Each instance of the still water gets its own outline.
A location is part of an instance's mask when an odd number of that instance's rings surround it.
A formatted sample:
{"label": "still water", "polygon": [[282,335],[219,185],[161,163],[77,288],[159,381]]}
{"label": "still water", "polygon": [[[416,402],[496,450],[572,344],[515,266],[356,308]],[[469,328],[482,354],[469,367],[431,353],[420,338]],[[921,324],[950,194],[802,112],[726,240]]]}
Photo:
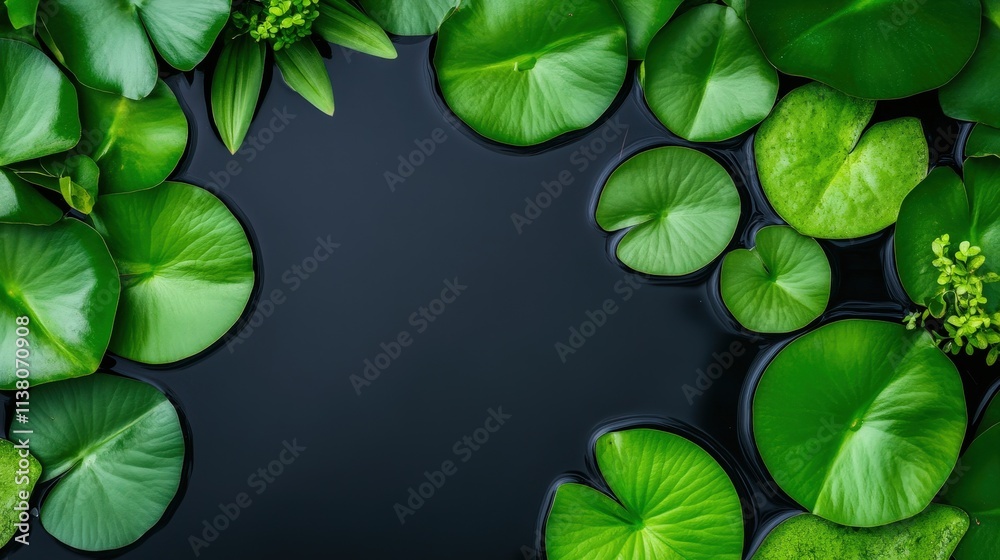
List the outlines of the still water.
{"label": "still water", "polygon": [[[761,337],[742,331],[726,313],[718,297],[718,261],[697,276],[666,282],[631,274],[613,258],[613,243],[592,220],[598,188],[616,165],[635,152],[655,145],[682,144],[651,118],[633,76],[607,116],[586,132],[531,151],[505,149],[478,138],[450,115],[436,90],[427,40],[398,43],[399,59],[386,61],[333,49],[329,61],[338,108],[333,119],[318,113],[274,76],[243,151],[232,157],[217,138],[206,110],[205,76],[199,72],[167,80],[192,120],[191,144],[176,179],[213,188],[245,222],[257,250],[259,279],[255,306],[226,343],[180,367],[153,370],[109,359],[109,369],[157,384],[181,409],[188,435],[188,471],[167,518],[134,547],[106,555],[84,555],[59,545],[36,524],[29,547],[4,549],[17,560],[59,560],[90,556],[148,560],[194,558],[420,558],[506,560],[533,558],[540,514],[554,481],[563,476],[592,476],[590,449],[596,431],[632,424],[664,426],[708,446],[735,479],[747,510],[748,550],[768,526],[794,508],[779,494],[769,491],[747,433],[743,392],[786,336]],[[850,316],[900,319],[905,299],[892,271],[891,230],[860,241],[824,245],[835,271],[831,308],[821,321]],[[733,247],[748,243],[761,226],[778,221],[762,198],[753,167],[748,136],[708,150],[737,178],[745,210]],[[901,103],[881,103],[876,119],[921,115],[937,162],[953,165],[964,128],[940,115],[934,94]],[[989,390],[987,376],[975,360],[962,362],[973,415]],[[782,94],[801,82],[784,78]]]}

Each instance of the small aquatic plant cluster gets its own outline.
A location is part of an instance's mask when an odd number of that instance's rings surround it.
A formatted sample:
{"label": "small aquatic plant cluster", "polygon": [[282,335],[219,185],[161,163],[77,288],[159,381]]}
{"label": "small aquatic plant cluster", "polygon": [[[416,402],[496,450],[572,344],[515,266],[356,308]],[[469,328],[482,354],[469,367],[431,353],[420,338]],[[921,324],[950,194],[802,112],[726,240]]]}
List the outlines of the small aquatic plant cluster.
{"label": "small aquatic plant cluster", "polygon": [[318,0],[269,0],[265,3],[254,1],[244,3],[242,9],[233,10],[231,21],[237,30],[248,33],[256,42],[268,41],[276,51],[281,49],[311,35],[313,22],[319,17]]}
{"label": "small aquatic plant cluster", "polygon": [[980,247],[971,245],[969,241],[962,241],[953,256],[949,253],[950,236],[945,234],[933,241],[931,248],[935,257],[931,264],[941,273],[937,279],[938,289],[926,303],[926,309],[909,314],[904,320],[908,329],[926,327],[929,319],[941,320],[940,326],[946,334],[932,328],[931,333],[944,351],[957,354],[964,348],[969,356],[976,350],[988,350],[986,361],[988,365],[993,365],[1000,354],[1000,312],[988,313],[987,308],[988,300],[984,293],[985,285],[1000,281],[1000,275],[992,271],[982,274],[979,270],[987,263]]}

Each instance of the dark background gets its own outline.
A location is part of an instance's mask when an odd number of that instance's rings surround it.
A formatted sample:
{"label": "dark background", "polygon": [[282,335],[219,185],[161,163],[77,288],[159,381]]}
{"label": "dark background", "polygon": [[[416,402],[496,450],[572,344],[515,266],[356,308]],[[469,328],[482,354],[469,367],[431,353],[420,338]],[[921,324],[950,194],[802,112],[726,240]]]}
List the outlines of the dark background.
{"label": "dark background", "polygon": [[[151,370],[110,358],[110,370],[156,383],[173,398],[188,426],[188,472],[165,520],[130,549],[89,556],[176,560],[195,556],[190,540],[243,491],[253,502],[199,554],[203,558],[468,558],[509,560],[534,557],[539,517],[553,482],[567,472],[585,472],[594,431],[628,422],[664,423],[710,447],[735,479],[747,506],[747,546],[791,507],[780,497],[766,497],[740,408],[741,390],[782,336],[755,340],[735,327],[718,297],[717,261],[703,273],[677,281],[657,281],[629,273],[614,260],[612,243],[592,219],[595,198],[605,176],[627,156],[652,145],[681,144],[649,115],[633,74],[612,110],[592,129],[530,152],[491,145],[463,127],[450,125],[430,65],[431,40],[397,42],[399,60],[385,61],[335,48],[328,54],[338,111],[328,119],[287,88],[276,71],[249,136],[260,146],[231,157],[215,134],[206,108],[205,77],[200,71],[167,79],[192,121],[191,142],[176,178],[215,190],[245,222],[258,251],[257,319],[251,310],[226,344],[179,367]],[[904,300],[892,269],[891,230],[857,242],[824,245],[834,267],[834,294],[825,321],[846,316],[901,318]],[[759,193],[750,155],[751,138],[745,137],[709,151],[737,177],[745,212],[732,247],[746,244],[759,226],[777,221]],[[923,117],[935,159],[950,164],[966,129],[940,116],[933,93],[910,101],[881,104],[877,119],[912,113]],[[450,459],[458,470],[402,525],[393,507]],[[619,309],[564,364],[554,348],[610,298]],[[414,340],[359,396],[350,380],[405,329]],[[81,558],[46,534],[36,518],[29,547],[3,549],[19,560]],[[565,171],[573,182],[519,234],[510,217]],[[455,278],[468,287],[422,334],[407,320]],[[385,177],[438,129],[447,137],[403,183],[390,190]],[[699,396],[683,390],[735,343],[746,352]],[[455,444],[484,426],[489,408],[511,416],[476,452],[456,451]],[[977,371],[981,357],[962,366],[974,414],[996,375]],[[280,457],[286,441],[306,448],[266,487],[247,478]],[[290,280],[317,246],[317,237],[341,245],[305,279]],[[276,111],[295,116],[281,131],[268,130]],[[625,277],[642,286],[625,302]],[[782,93],[801,82],[783,77]]]}

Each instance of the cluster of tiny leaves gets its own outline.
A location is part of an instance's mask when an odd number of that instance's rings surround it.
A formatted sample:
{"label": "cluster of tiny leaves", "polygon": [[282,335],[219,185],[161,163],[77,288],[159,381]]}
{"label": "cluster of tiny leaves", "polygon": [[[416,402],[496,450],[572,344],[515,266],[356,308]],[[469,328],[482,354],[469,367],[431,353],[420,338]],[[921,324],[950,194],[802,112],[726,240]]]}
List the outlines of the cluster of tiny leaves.
{"label": "cluster of tiny leaves", "polygon": [[1000,281],[1000,275],[992,272],[980,275],[979,270],[986,261],[979,247],[971,245],[968,241],[961,242],[953,257],[949,256],[950,237],[946,234],[932,242],[932,248],[935,258],[931,264],[940,272],[937,282],[939,289],[926,303],[927,309],[909,314],[904,320],[908,329],[915,329],[918,325],[925,326],[930,317],[941,321],[945,333],[931,331],[942,350],[957,354],[964,347],[967,354],[972,355],[975,350],[989,350],[986,360],[988,365],[993,365],[1000,354],[1000,313],[989,314],[986,310],[987,299],[983,294],[984,284]]}
{"label": "cluster of tiny leaves", "polygon": [[280,50],[310,35],[313,22],[319,15],[318,4],[320,0],[265,0],[263,4],[256,2],[247,2],[241,10],[233,11],[232,22],[239,31],[249,33],[257,42],[268,41],[275,50]]}

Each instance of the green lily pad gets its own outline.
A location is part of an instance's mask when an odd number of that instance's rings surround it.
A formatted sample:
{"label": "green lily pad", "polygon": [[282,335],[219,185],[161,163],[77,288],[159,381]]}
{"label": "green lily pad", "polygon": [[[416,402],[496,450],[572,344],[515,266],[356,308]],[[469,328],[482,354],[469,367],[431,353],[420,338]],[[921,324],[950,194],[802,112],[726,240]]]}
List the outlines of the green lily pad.
{"label": "green lily pad", "polygon": [[818,80],[853,96],[871,99],[891,99],[905,97],[940,87],[952,80],[963,68],[975,51],[979,37],[981,8],[978,0],[831,0],[820,2],[812,0],[755,0],[747,3],[747,19],[768,59],[782,72]]}
{"label": "green lily pad", "polygon": [[254,116],[262,84],[266,52],[266,43],[257,42],[248,34],[243,34],[224,42],[213,76],[211,91],[212,115],[221,138],[231,154],[236,154],[243,142]]}
{"label": "green lily pad", "polygon": [[41,506],[41,521],[47,532],[63,543],[80,550],[99,551],[121,548],[135,542],[160,519],[177,492],[181,478],[185,448],[181,425],[175,408],[163,394],[153,386],[135,380],[103,374],[94,375],[37,388],[32,391],[32,413],[28,427],[33,430],[31,447],[44,467],[44,481],[58,479]]}
{"label": "green lily pad", "polygon": [[667,23],[677,10],[683,0],[614,0],[625,23],[627,32],[629,58],[635,60],[643,60],[646,56],[646,52],[650,43],[659,30]]}
{"label": "green lily pad", "polygon": [[856,527],[875,527],[912,517],[925,509],[951,474],[964,439],[967,422],[963,385],[956,368],[925,331],[909,331],[901,324],[867,320],[845,320],[829,324],[798,338],[781,350],[767,367],[757,387],[753,403],[753,428],[757,446],[772,478],[793,499],[814,514],[836,523]]}
{"label": "green lily pad", "polygon": [[[964,240],[981,247],[986,260],[979,273],[1000,272],[1000,159],[993,157],[967,159],[964,167],[965,184],[951,168],[938,167],[904,200],[894,239],[896,265],[902,284],[910,298],[918,304],[925,304],[940,286],[936,283],[940,273],[931,263],[935,258],[931,248],[933,240],[947,233],[956,246]],[[988,298],[987,309],[992,313],[1000,308],[1000,283],[984,284],[984,295]]]}
{"label": "green lily pad", "polygon": [[188,137],[187,120],[174,94],[163,81],[159,80],[150,95],[138,101],[81,87],[81,113],[84,129],[89,132],[82,140],[78,151],[92,157],[100,169],[100,189],[102,194],[120,193],[150,188],[164,181],[176,167],[184,153]]}
{"label": "green lily pad", "polygon": [[595,123],[611,105],[623,85],[628,63],[625,28],[612,0],[590,0],[569,5],[540,3],[535,0],[477,0],[461,6],[441,27],[434,56],[434,63],[443,97],[455,114],[480,134],[495,141],[518,146],[539,144],[567,132],[585,128]]}
{"label": "green lily pad", "polygon": [[1000,156],[1000,129],[981,124],[977,124],[973,129],[967,141],[965,151],[965,157],[971,157]]}
{"label": "green lily pad", "polygon": [[786,333],[803,328],[821,315],[829,302],[832,274],[829,262],[823,249],[814,239],[803,236],[786,226],[768,226],[757,232],[754,249],[735,249],[724,258],[720,276],[721,292],[724,303],[740,324],[753,331],[765,333]]}
{"label": "green lily pad", "polygon": [[396,0],[360,0],[360,4],[371,17],[384,29],[390,33],[402,36],[411,36],[432,35],[437,32],[441,24],[452,10],[459,6],[462,0],[407,0],[403,2]]}
{"label": "green lily pad", "polygon": [[756,161],[763,189],[777,213],[799,232],[813,237],[839,239],[853,238],[875,233],[895,222],[902,199],[927,175],[929,151],[920,121],[915,118],[902,118],[876,124],[865,130],[875,110],[875,103],[850,97],[818,83],[812,83],[794,90],[781,100],[771,116],[761,125],[755,140]]}
{"label": "green lily pad", "polygon": [[606,560],[652,558],[683,558],[687,560],[740,560],[743,547],[743,528],[741,502],[732,481],[712,456],[696,444],[678,435],[652,429],[632,429],[605,434],[598,439],[596,446],[597,465],[613,497],[586,485],[568,482],[559,486],[545,525],[546,552],[548,560]]}
{"label": "green lily pad", "polygon": [[943,496],[943,501],[966,511],[972,520],[968,532],[955,553],[956,560],[982,560],[995,558],[1000,546],[1000,486],[997,482],[997,473],[1000,473],[1000,426],[993,426],[977,437],[963,455],[955,472],[954,483]]}
{"label": "green lily pad", "polygon": [[63,214],[61,210],[43,196],[17,175],[10,171],[0,168],[0,223],[28,224],[37,225],[50,225],[60,220]]}
{"label": "green lily pad", "polygon": [[42,470],[40,463],[29,452],[25,458],[20,455],[21,450],[17,448],[13,442],[0,439],[0,472],[5,473],[0,482],[0,547],[4,546],[16,533],[20,532],[17,526],[24,522],[21,518],[22,512],[26,515],[30,515],[27,498],[31,495],[33,489],[41,474]]}
{"label": "green lily pad", "polygon": [[229,0],[50,0],[51,8],[41,18],[44,28],[41,37],[60,60],[76,77],[78,81],[87,87],[137,100],[149,95],[157,84],[157,60],[150,40],[165,61],[175,68],[185,71],[191,70],[204,59],[228,19],[231,5]]}
{"label": "green lily pad", "polygon": [[326,41],[381,58],[394,59],[398,56],[395,47],[383,29],[373,20],[346,0],[320,0],[318,7],[320,15],[313,23],[313,30]]}
{"label": "green lily pad", "polygon": [[10,39],[0,39],[0,124],[0,166],[41,157],[70,149],[80,140],[81,127],[77,104],[77,94],[71,83],[51,60],[39,50],[23,42]]}
{"label": "green lily pad", "polygon": [[650,108],[659,120],[675,134],[692,141],[711,142],[729,139],[745,132],[762,121],[770,112],[775,102],[778,90],[778,74],[760,51],[748,27],[732,8],[711,4],[691,9],[670,23],[653,39],[641,71],[644,95]]}
{"label": "green lily pad", "polygon": [[680,276],[692,273],[708,265],[725,250],[735,232],[741,212],[740,196],[732,179],[723,167],[710,157],[695,150],[679,147],[661,147],[639,153],[618,167],[609,178],[600,195],[596,212],[597,225],[608,232],[629,228],[617,247],[617,256],[625,264],[636,271],[663,276]]}
{"label": "green lily pad", "polygon": [[[120,288],[117,270],[104,242],[94,230],[77,220],[65,219],[50,226],[0,224],[0,361],[9,365],[0,370],[0,389],[15,389],[17,370],[27,370],[33,385],[91,374],[97,369],[109,344]],[[27,317],[27,336],[17,323],[18,317]],[[22,337],[27,343],[17,343]]]}
{"label": "green lily pad", "polygon": [[982,31],[977,49],[974,55],[959,75],[939,91],[940,101],[945,114],[953,118],[984,123],[994,127],[1000,127],[1000,67],[995,63],[1000,57],[1000,0],[982,0],[985,11],[982,20]]}
{"label": "green lily pad", "polygon": [[176,362],[205,350],[222,337],[240,318],[249,300],[254,283],[253,254],[243,226],[222,202],[208,191],[187,184],[167,182],[155,188],[137,192],[102,196],[92,216],[96,228],[104,237],[121,274],[122,298],[109,348],[113,353],[135,361],[153,364]]}
{"label": "green lily pad", "polygon": [[826,560],[833,559],[898,560],[949,560],[969,526],[969,516],[957,508],[932,504],[922,513],[912,518],[881,527],[860,529],[838,525],[809,514],[797,515],[783,522],[770,533],[754,555],[752,560]]}

